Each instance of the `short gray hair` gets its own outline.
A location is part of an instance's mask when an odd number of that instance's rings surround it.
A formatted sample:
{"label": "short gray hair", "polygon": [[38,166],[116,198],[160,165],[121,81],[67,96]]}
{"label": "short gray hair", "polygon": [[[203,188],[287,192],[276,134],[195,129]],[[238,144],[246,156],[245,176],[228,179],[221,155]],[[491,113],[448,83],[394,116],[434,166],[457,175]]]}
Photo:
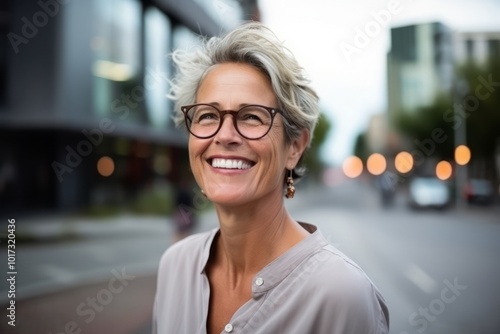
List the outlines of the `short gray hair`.
{"label": "short gray hair", "polygon": [[[269,79],[278,102],[278,108],[284,112],[285,126],[285,142],[289,143],[300,136],[303,130],[307,130],[309,134],[309,147],[319,115],[318,96],[309,85],[309,80],[305,78],[302,68],[292,54],[269,28],[258,22],[247,22],[221,37],[213,37],[202,41],[201,46],[193,50],[175,50],[171,57],[177,66],[177,72],[171,83],[169,98],[175,101],[175,110],[174,120],[178,126],[183,123],[183,115],[179,107],[196,103],[197,91],[202,81],[211,68],[215,65],[223,63],[242,63],[251,65],[263,72]],[[295,176],[300,177],[300,172]]]}

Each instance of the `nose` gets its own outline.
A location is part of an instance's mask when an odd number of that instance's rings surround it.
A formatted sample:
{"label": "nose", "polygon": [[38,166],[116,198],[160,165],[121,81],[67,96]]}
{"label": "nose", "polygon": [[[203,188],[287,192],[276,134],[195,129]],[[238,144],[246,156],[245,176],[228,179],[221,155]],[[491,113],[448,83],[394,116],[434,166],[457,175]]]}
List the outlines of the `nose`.
{"label": "nose", "polygon": [[233,118],[235,115],[230,114],[226,114],[223,118],[221,127],[215,136],[215,141],[224,145],[235,144],[241,143],[242,138],[236,129],[234,123]]}

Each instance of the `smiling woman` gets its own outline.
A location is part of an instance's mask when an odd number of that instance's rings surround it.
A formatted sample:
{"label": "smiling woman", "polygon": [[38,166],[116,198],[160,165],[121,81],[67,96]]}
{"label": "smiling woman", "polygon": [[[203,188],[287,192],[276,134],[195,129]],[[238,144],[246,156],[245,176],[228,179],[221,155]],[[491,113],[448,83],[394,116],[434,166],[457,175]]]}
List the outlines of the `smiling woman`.
{"label": "smiling woman", "polygon": [[310,87],[294,57],[285,49],[273,33],[260,23],[247,23],[222,37],[209,39],[196,51],[174,53],[173,57],[179,69],[170,97],[176,101],[178,125],[184,123],[189,134],[189,155],[192,172],[203,193],[214,204],[219,222],[219,228],[189,237],[170,247],[163,256],[160,264],[154,311],[154,325],[156,333],[379,333],[388,333],[388,312],[383,298],[367,276],[353,261],[329,244],[316,226],[294,220],[284,206],[284,195],[290,199],[295,192],[294,181],[304,173],[299,164],[308,146],[319,114],[317,96]]}

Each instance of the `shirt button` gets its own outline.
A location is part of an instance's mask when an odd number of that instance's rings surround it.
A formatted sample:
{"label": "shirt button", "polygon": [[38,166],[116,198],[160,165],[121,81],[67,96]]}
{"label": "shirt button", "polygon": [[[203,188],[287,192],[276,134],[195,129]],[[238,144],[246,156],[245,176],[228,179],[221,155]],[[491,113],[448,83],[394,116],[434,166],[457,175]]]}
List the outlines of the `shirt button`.
{"label": "shirt button", "polygon": [[225,332],[229,333],[233,331],[233,325],[229,323],[229,324],[226,325],[224,329],[225,329]]}
{"label": "shirt button", "polygon": [[256,279],[256,285],[261,286],[262,286],[264,282],[263,278],[259,277]]}

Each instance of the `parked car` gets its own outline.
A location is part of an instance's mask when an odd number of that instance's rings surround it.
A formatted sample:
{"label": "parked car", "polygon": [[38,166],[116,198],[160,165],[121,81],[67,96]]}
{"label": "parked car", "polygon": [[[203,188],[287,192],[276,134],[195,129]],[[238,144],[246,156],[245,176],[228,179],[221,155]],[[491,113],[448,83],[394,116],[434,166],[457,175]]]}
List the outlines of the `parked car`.
{"label": "parked car", "polygon": [[451,202],[451,195],[450,190],[446,181],[443,181],[435,177],[415,177],[410,181],[409,188],[409,205],[413,208],[432,208],[445,209]]}
{"label": "parked car", "polygon": [[486,179],[479,179],[475,178],[469,180],[466,184],[463,191],[464,198],[468,203],[485,204],[490,204],[494,201],[495,195],[495,191],[492,182]]}

